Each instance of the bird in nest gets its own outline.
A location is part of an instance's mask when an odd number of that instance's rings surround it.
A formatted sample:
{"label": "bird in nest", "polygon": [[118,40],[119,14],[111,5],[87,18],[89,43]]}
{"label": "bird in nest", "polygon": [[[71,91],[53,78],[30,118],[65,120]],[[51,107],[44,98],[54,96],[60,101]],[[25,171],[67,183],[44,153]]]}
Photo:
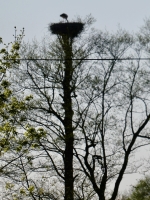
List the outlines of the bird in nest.
{"label": "bird in nest", "polygon": [[68,16],[68,15],[64,13],[59,16],[62,17],[64,20],[65,18],[68,23],[68,18],[67,20]]}

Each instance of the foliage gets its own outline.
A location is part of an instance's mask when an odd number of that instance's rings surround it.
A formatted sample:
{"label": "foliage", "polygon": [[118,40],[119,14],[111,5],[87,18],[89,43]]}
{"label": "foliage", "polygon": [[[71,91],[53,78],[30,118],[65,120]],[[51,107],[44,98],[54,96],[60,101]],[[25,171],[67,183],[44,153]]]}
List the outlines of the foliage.
{"label": "foliage", "polygon": [[134,186],[133,187],[133,188],[129,197],[128,200],[149,200],[150,198],[150,177],[148,176],[147,176],[143,179],[139,180],[137,184]]}
{"label": "foliage", "polygon": [[[20,36],[16,36],[16,40],[0,50],[0,70],[1,74],[0,79],[0,134],[1,132],[0,139],[1,148],[0,150],[1,154],[6,151],[10,149],[10,144],[14,138],[17,133],[16,125],[18,125],[20,120],[22,119],[23,115],[21,117],[21,112],[23,112],[27,109],[25,101],[15,97],[15,95],[12,90],[11,87],[11,83],[7,80],[9,80],[11,75],[10,73],[10,69],[14,67],[18,68],[20,63],[19,48],[20,50],[21,41],[24,33],[23,29]],[[2,44],[2,39],[1,42]]]}

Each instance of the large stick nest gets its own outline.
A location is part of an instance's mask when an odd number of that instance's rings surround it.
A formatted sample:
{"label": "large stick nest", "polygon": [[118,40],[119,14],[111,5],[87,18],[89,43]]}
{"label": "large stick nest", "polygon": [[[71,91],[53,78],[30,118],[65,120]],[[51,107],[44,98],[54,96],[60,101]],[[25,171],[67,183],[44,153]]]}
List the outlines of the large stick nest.
{"label": "large stick nest", "polygon": [[56,34],[61,35],[61,36],[66,35],[72,38],[76,37],[82,32],[84,28],[84,24],[80,22],[73,22],[69,23],[70,22],[66,23],[58,23],[50,24],[49,29],[52,33],[52,34]]}

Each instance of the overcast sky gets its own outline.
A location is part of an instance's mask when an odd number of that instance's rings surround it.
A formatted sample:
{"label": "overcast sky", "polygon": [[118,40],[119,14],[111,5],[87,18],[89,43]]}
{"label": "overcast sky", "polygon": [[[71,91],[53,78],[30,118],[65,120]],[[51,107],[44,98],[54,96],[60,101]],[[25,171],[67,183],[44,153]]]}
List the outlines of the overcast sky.
{"label": "overcast sky", "polygon": [[[117,30],[119,24],[123,29],[125,29],[132,32],[136,32],[144,23],[144,19],[150,18],[150,0],[73,0],[11,0],[0,0],[0,37],[2,37],[4,42],[9,42],[13,41],[14,26],[16,26],[18,30],[25,28],[25,41],[31,41],[34,37],[40,40],[46,34],[48,34],[48,23],[58,23],[61,19],[59,14],[66,13],[69,15],[68,19],[71,20],[77,16],[79,16],[83,18],[90,14],[97,20],[94,24],[94,27],[102,30],[106,29],[111,32]],[[128,186],[135,182],[138,177],[136,175],[132,176],[130,174],[125,180],[121,188],[124,189],[124,186],[128,185]]]}
{"label": "overcast sky", "polygon": [[16,26],[19,31],[23,26],[25,29],[25,33],[26,35],[25,40],[31,40],[35,37],[39,40],[43,35],[48,33],[48,23],[58,22],[61,20],[59,16],[62,13],[67,13],[69,17],[69,21],[77,16],[81,16],[83,18],[87,15],[91,14],[96,20],[94,27],[102,30],[106,29],[110,31],[115,31],[120,23],[121,27],[130,31],[137,31],[142,24],[144,19],[150,17],[150,0],[73,0],[12,0],[0,0],[0,37],[2,37],[4,41],[8,42],[13,40],[14,26]]}

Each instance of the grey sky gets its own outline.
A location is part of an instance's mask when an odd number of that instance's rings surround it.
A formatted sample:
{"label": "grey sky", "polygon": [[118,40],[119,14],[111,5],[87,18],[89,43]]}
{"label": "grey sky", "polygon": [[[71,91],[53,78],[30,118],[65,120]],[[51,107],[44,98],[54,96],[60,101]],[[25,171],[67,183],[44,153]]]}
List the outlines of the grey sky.
{"label": "grey sky", "polygon": [[[121,27],[130,31],[137,31],[144,23],[144,18],[150,18],[150,0],[73,0],[11,0],[0,0],[0,37],[2,37],[4,42],[9,42],[13,40],[14,26],[16,26],[18,30],[25,28],[25,40],[31,40],[35,37],[40,40],[44,34],[48,34],[48,24],[51,23],[60,21],[62,19],[58,16],[63,12],[68,14],[68,21],[78,16],[83,18],[87,15],[91,14],[96,20],[94,27],[102,30],[106,29],[109,31],[115,31],[120,23]],[[131,177],[131,175],[127,178],[122,187],[124,188],[125,184],[129,185],[136,180],[136,176]]]}
{"label": "grey sky", "polygon": [[25,33],[26,35],[25,40],[30,40],[35,37],[39,40],[44,34],[48,33],[48,24],[54,22],[58,22],[60,19],[59,15],[64,12],[68,14],[70,20],[76,16],[80,16],[84,18],[86,15],[91,14],[97,21],[93,27],[104,30],[105,28],[110,31],[115,31],[119,23],[121,27],[131,31],[137,31],[139,27],[143,24],[143,19],[150,17],[150,0],[73,0],[11,0],[0,0],[0,36],[7,42],[12,40],[13,38],[14,31],[13,27],[16,25],[19,31],[22,27],[25,27]]}

